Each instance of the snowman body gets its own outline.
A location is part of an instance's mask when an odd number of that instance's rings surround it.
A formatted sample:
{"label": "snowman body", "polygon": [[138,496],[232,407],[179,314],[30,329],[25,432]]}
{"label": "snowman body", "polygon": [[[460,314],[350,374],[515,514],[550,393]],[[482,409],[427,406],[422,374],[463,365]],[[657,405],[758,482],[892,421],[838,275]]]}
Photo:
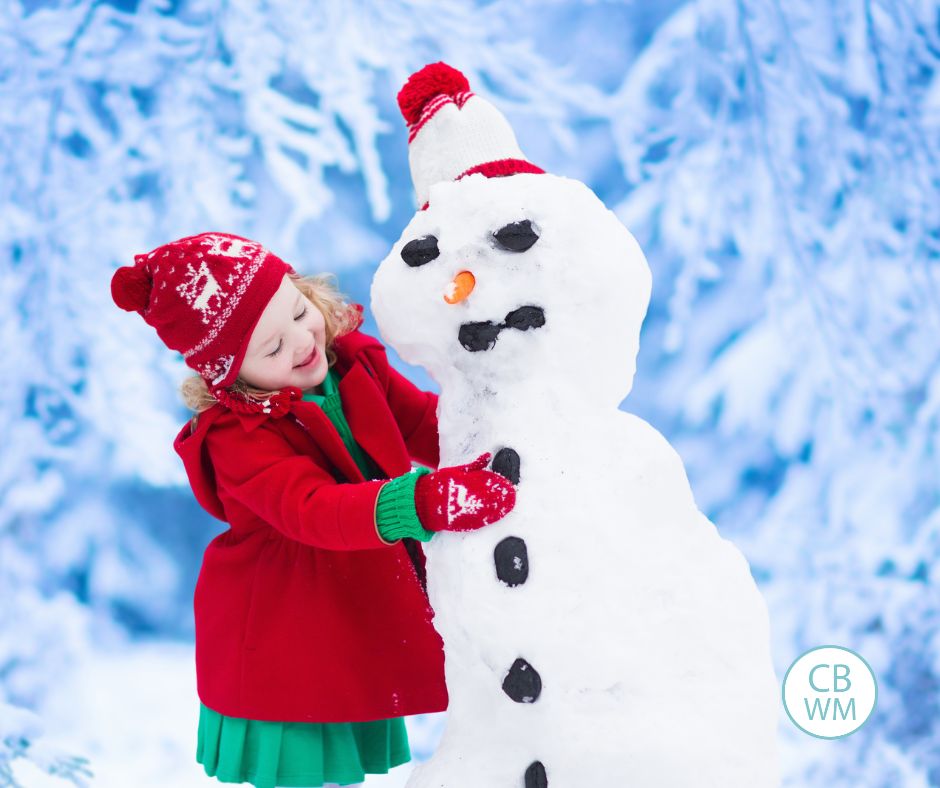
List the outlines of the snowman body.
{"label": "snowman body", "polygon": [[[445,669],[450,701],[444,736],[432,760],[415,768],[409,788],[578,788],[585,786],[768,788],[779,784],[776,748],[778,684],[771,664],[768,613],[743,556],[696,507],[681,460],[661,434],[637,417],[617,408],[630,389],[650,288],[649,268],[633,236],[582,183],[554,176],[525,174],[493,179],[476,176],[432,186],[428,209],[418,213],[375,275],[371,300],[382,336],[407,362],[424,365],[442,388],[438,408],[442,467],[461,464],[489,451],[517,483],[516,506],[505,518],[475,532],[439,534],[426,545],[429,597],[445,649]],[[469,296],[451,304],[452,283],[460,272],[472,272],[474,284]]]}

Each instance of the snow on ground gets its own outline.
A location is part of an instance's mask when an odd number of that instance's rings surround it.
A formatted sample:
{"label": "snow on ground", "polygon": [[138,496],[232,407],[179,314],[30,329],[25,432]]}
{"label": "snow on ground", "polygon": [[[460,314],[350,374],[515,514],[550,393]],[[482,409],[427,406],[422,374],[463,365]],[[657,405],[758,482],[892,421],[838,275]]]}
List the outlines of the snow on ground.
{"label": "snow on ground", "polygon": [[[206,776],[195,759],[198,706],[192,645],[178,642],[155,641],[133,644],[120,650],[94,652],[61,678],[56,694],[39,712],[45,723],[45,744],[88,759],[94,775],[89,782],[96,788],[205,788],[222,783]],[[413,756],[426,759],[436,746],[445,714],[407,718]],[[64,788],[71,783],[43,773],[34,765],[21,759],[14,763],[15,778],[26,788]],[[385,775],[368,776],[365,788],[403,788],[413,765],[406,764]]]}
{"label": "snow on ground", "polygon": [[[88,783],[95,788],[206,788],[223,784],[205,776],[194,757],[198,705],[196,699],[192,644],[155,640],[123,647],[101,648],[74,665],[70,672],[60,677],[56,695],[39,711],[46,728],[41,744],[88,758],[94,775]],[[778,741],[784,774],[783,788],[804,788],[805,768],[832,760],[847,741],[825,741],[802,734],[789,723],[782,724]],[[428,759],[438,744],[446,714],[438,714],[407,718],[409,737],[415,762]],[[67,788],[71,784],[41,772],[36,766],[22,759],[14,762],[14,775],[23,788]],[[403,788],[413,768],[409,763],[384,776],[368,776],[364,788]],[[905,784],[911,788],[925,788],[926,782],[913,778]]]}

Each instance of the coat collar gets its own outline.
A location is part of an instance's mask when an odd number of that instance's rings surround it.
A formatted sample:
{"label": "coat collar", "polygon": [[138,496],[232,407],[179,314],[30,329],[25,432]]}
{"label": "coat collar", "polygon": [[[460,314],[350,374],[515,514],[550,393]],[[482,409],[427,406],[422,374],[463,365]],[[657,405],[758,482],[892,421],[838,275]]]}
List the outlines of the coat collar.
{"label": "coat collar", "polygon": [[[359,357],[366,347],[381,348],[381,344],[373,338],[356,330],[335,340],[332,347],[337,357],[334,367],[339,375],[338,387],[346,419],[355,440],[388,477],[404,474],[411,468],[411,462],[401,441],[389,441],[389,430],[396,427],[389,405],[370,365]],[[231,402],[221,400],[217,408],[230,410],[237,418],[246,432],[251,432],[269,420],[287,417],[300,424],[339,471],[350,481],[363,481],[364,477],[347,449],[335,427],[318,404],[302,400],[302,390],[289,386],[263,403],[253,403],[247,408],[243,399],[229,395]]]}

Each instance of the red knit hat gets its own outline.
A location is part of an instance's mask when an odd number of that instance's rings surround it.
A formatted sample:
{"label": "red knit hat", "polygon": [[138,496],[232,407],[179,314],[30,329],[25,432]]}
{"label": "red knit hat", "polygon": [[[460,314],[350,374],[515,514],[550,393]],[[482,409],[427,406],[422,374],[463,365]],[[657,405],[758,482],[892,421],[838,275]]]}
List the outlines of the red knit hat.
{"label": "red knit hat", "polygon": [[120,267],[112,276],[111,289],[113,301],[124,310],[138,312],[168,347],[181,353],[187,365],[203,376],[211,390],[223,389],[234,382],[244,357],[251,334],[263,311],[287,274],[294,274],[293,268],[256,242],[227,233],[203,233],[163,245],[146,254],[135,255],[135,265]]}
{"label": "red knit hat", "polygon": [[441,181],[456,180],[476,172],[490,178],[520,173],[545,173],[542,169],[526,160],[505,117],[489,102],[470,91],[468,80],[461,72],[442,62],[426,66],[410,76],[398,95],[399,106],[409,128],[409,163],[419,205],[426,207],[431,186]]}

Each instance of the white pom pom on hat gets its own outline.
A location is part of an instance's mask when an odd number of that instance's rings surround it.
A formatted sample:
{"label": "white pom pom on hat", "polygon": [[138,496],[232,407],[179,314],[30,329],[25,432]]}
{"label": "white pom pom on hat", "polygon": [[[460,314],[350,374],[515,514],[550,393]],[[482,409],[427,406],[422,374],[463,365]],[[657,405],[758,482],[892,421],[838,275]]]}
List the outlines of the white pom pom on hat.
{"label": "white pom pom on hat", "polygon": [[499,177],[522,173],[545,173],[526,159],[507,120],[497,108],[471,91],[467,79],[461,72],[442,62],[428,65],[411,75],[398,95],[398,103],[409,129],[409,163],[419,206],[426,207],[431,186],[438,182],[456,180],[471,174],[480,173],[487,177]]}

